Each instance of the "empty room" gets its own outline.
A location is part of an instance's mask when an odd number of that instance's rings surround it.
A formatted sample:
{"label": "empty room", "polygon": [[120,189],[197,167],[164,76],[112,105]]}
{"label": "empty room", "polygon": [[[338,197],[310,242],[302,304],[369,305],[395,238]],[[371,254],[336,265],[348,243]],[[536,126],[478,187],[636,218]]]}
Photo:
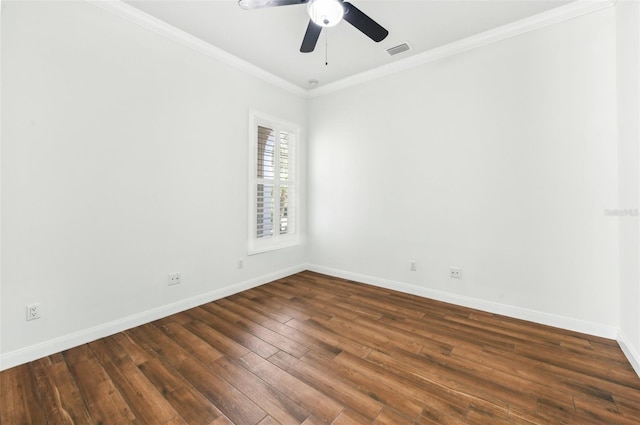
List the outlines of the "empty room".
{"label": "empty room", "polygon": [[417,424],[640,424],[640,2],[633,0],[2,0],[0,36],[0,424],[274,425]]}

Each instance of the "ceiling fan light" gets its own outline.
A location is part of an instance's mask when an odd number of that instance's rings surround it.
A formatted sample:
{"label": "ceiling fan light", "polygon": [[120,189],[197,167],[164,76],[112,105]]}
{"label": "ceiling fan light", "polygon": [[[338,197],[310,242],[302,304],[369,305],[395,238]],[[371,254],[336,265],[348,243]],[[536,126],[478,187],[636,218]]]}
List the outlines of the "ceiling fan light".
{"label": "ceiling fan light", "polygon": [[323,27],[331,27],[337,24],[344,17],[344,9],[342,3],[338,0],[311,0],[307,7],[310,18],[316,24]]}

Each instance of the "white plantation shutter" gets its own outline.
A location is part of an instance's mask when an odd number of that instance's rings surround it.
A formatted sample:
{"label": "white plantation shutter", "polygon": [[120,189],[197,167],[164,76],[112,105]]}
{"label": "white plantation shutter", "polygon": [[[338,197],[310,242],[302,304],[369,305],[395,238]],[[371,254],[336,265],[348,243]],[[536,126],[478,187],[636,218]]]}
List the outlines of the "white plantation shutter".
{"label": "white plantation shutter", "polygon": [[269,237],[273,236],[274,216],[275,212],[274,185],[257,184],[257,197],[256,220],[256,237],[259,238]]}
{"label": "white plantation shutter", "polygon": [[279,152],[278,152],[280,176],[279,201],[280,235],[284,234],[295,233],[296,202],[295,167],[295,136],[286,131],[280,131],[279,138]]}
{"label": "white plantation shutter", "polygon": [[293,245],[299,243],[299,236],[297,232],[298,202],[297,171],[296,167],[297,129],[291,125],[283,124],[273,119],[266,119],[253,113],[251,123],[252,139],[250,145],[252,156],[250,165],[251,171],[250,233],[249,250],[251,254]]}
{"label": "white plantation shutter", "polygon": [[263,126],[258,126],[257,160],[255,165],[256,169],[257,182],[256,199],[256,232],[255,236],[258,238],[273,237],[273,233],[275,212],[275,180],[276,152],[275,134],[274,130]]}

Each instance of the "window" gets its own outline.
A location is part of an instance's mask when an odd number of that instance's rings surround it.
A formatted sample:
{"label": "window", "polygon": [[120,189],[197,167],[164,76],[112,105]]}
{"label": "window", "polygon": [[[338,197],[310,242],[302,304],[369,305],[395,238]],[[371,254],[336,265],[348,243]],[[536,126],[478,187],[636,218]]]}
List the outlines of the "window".
{"label": "window", "polygon": [[252,111],[250,117],[250,191],[249,254],[262,252],[300,244],[299,225],[299,192],[297,164],[297,146],[299,135],[298,127],[258,112]]}

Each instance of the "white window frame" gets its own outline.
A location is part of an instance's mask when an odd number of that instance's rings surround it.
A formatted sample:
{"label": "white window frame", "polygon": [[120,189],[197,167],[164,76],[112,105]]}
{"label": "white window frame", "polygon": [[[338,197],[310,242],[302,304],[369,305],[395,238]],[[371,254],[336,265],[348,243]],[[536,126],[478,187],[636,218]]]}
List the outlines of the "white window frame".
{"label": "white window frame", "polygon": [[[248,251],[249,255],[300,245],[302,240],[300,232],[301,224],[300,220],[302,205],[302,198],[300,180],[300,145],[301,131],[299,126],[268,114],[252,109],[249,115],[249,191],[249,215],[249,232]],[[287,180],[287,185],[293,188],[294,197],[293,214],[293,231],[284,235],[274,230],[273,235],[267,238],[257,238],[257,186],[264,180],[257,177],[258,147],[258,126],[271,128],[279,135],[281,130],[293,135],[293,173],[294,179]],[[275,163],[276,174],[274,190],[278,193],[280,184],[279,175],[279,162]],[[276,212],[279,208],[279,202],[275,202]],[[278,229],[279,223],[274,223],[274,229]],[[279,219],[277,211],[274,216]],[[279,155],[275,155],[278,162]]]}

